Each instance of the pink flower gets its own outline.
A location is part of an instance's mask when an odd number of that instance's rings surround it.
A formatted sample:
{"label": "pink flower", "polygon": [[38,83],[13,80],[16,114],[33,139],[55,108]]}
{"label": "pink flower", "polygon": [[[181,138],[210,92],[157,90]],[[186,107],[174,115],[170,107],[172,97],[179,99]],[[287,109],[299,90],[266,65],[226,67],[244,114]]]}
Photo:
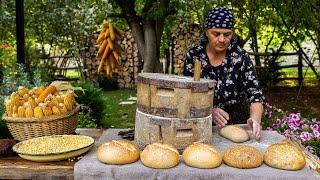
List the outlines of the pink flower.
{"label": "pink flower", "polygon": [[311,140],[311,136],[309,132],[302,132],[300,135],[301,140],[304,141],[310,141]]}
{"label": "pink flower", "polygon": [[309,126],[306,124],[304,124],[300,127],[303,129],[307,129]]}
{"label": "pink flower", "polygon": [[289,128],[293,130],[294,131],[298,130],[300,128],[298,127],[293,123],[290,123],[290,121],[288,121],[288,124]]}
{"label": "pink flower", "polygon": [[283,135],[288,138],[291,136],[290,131],[288,129],[284,131]]}
{"label": "pink flower", "polygon": [[266,130],[269,131],[273,131],[273,129],[269,127],[267,127]]}
{"label": "pink flower", "polygon": [[295,113],[291,113],[289,116],[290,119],[294,121],[300,121],[300,113],[296,113],[295,115]]}
{"label": "pink flower", "polygon": [[279,124],[274,123],[272,126],[273,129],[278,129],[280,127]]}
{"label": "pink flower", "polygon": [[314,150],[312,146],[306,146],[305,148],[308,152],[313,153],[314,153]]}
{"label": "pink flower", "polygon": [[2,46],[3,49],[6,49],[10,47],[7,43],[4,43]]}
{"label": "pink flower", "polygon": [[319,138],[320,136],[320,134],[318,130],[313,130],[313,134],[315,138]]}
{"label": "pink flower", "polygon": [[315,123],[316,124],[313,124],[310,126],[313,131],[316,130],[320,129],[319,128],[319,125]]}

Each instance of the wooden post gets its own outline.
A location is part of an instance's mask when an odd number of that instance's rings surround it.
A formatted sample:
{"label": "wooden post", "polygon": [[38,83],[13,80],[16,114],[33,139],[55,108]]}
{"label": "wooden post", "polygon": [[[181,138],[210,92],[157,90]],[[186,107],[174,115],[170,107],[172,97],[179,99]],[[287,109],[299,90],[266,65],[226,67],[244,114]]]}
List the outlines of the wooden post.
{"label": "wooden post", "polygon": [[16,0],[16,32],[17,50],[17,63],[24,64],[25,66],[25,45],[24,26],[24,0]]}
{"label": "wooden post", "polygon": [[201,62],[198,60],[196,60],[194,66],[194,81],[200,81],[201,69]]}
{"label": "wooden post", "polygon": [[299,88],[302,84],[303,78],[303,72],[302,72],[303,70],[302,57],[303,59],[302,54],[302,50],[303,49],[299,48],[298,55],[298,74]]}

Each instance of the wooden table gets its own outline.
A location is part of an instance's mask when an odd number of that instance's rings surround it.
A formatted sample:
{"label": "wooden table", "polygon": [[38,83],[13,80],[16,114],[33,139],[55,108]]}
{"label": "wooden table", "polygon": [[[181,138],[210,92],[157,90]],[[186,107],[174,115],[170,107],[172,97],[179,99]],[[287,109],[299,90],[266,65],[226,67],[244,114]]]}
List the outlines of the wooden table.
{"label": "wooden table", "polygon": [[[0,179],[42,179],[40,180],[49,179],[65,179],[69,180],[70,179],[74,179],[74,166],[78,159],[73,159],[73,161],[68,161],[68,160],[56,162],[42,163],[29,161],[21,158],[18,156],[13,156],[11,157],[0,157]],[[78,134],[87,135],[94,138],[96,141],[100,137],[103,131],[102,129],[77,129],[76,131]]]}

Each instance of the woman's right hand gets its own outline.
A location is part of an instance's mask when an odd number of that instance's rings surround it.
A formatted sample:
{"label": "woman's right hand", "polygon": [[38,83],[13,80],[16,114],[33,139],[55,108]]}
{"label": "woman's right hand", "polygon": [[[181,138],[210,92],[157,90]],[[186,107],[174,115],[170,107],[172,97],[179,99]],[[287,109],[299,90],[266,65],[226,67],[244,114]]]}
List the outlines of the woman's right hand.
{"label": "woman's right hand", "polygon": [[213,108],[212,111],[212,117],[213,121],[218,127],[222,127],[226,125],[228,120],[229,120],[229,114],[220,108]]}

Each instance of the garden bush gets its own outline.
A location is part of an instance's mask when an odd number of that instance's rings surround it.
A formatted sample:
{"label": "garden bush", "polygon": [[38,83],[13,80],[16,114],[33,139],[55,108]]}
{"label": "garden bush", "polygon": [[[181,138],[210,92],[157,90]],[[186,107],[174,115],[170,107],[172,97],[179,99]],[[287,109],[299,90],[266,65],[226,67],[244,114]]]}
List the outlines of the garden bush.
{"label": "garden bush", "polygon": [[[77,82],[72,84],[75,87],[80,87],[84,89],[84,92],[80,91],[76,91],[76,100],[81,106],[79,127],[81,127],[81,124],[85,126],[86,126],[91,123],[91,125],[88,126],[92,126],[92,123],[96,124],[97,125],[101,125],[100,121],[105,115],[105,108],[106,100],[103,93],[102,89],[98,88],[97,88],[93,85],[89,83],[83,82]],[[83,122],[80,121],[85,121]]]}

